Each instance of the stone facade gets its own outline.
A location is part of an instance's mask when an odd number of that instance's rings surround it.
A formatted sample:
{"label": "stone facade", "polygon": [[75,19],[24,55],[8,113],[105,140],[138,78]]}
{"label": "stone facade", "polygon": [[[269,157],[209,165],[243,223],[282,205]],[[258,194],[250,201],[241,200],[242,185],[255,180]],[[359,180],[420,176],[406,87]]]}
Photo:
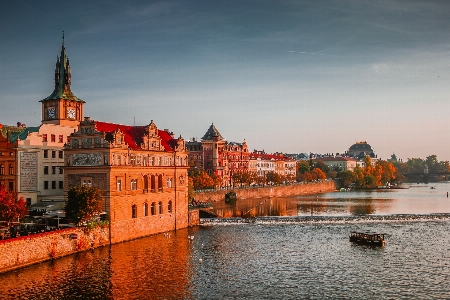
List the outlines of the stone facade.
{"label": "stone facade", "polygon": [[110,222],[111,230],[111,242],[115,243],[162,232],[188,227],[187,170],[187,154],[184,141],[181,137],[174,139],[172,134],[165,130],[159,130],[153,122],[145,126],[130,126],[96,121],[86,118],[80,124],[79,129],[70,136],[70,141],[65,148],[65,193],[73,185],[87,185],[97,187],[104,191],[104,208]]}
{"label": "stone facade", "polygon": [[79,228],[68,229],[38,234],[0,241],[0,272],[4,272],[48,260],[57,258],[71,254],[102,246],[109,244],[109,237],[108,228],[103,228],[99,227],[89,231],[84,231]]}

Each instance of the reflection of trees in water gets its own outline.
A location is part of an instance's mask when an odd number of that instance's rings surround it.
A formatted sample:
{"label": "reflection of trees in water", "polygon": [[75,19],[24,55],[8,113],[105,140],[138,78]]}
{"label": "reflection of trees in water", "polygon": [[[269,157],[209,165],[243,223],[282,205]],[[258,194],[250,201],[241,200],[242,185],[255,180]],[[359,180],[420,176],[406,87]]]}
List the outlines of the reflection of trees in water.
{"label": "reflection of trees in water", "polygon": [[262,216],[292,216],[297,215],[297,210],[296,201],[291,198],[266,198],[264,199],[239,199],[233,204],[226,204],[222,202],[214,203],[214,211],[218,216],[226,218],[238,217],[247,218]]}
{"label": "reflection of trees in water", "polygon": [[375,212],[375,208],[373,204],[371,203],[363,203],[365,204],[360,204],[352,205],[348,208],[350,208],[350,213],[353,215],[361,215],[372,214]]}

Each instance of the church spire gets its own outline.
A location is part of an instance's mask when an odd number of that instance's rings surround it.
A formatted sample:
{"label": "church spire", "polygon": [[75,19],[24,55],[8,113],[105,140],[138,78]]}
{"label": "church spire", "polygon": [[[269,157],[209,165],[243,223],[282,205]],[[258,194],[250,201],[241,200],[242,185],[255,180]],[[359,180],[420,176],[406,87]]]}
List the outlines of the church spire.
{"label": "church spire", "polygon": [[69,60],[67,57],[64,43],[65,39],[64,32],[63,30],[61,52],[59,57],[57,57],[55,72],[55,87],[53,93],[41,101],[63,99],[65,100],[84,101],[75,96],[72,92],[70,87],[71,83],[71,74]]}

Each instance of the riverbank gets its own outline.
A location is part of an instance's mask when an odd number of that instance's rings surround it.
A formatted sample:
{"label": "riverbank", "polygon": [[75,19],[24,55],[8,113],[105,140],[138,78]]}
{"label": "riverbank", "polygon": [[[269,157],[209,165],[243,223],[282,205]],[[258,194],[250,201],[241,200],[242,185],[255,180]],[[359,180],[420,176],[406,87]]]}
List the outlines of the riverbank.
{"label": "riverbank", "polygon": [[[336,191],[336,186],[334,181],[330,180],[330,181],[307,183],[299,183],[288,185],[260,187],[256,187],[233,189],[236,193],[238,199],[261,198],[281,197],[286,196],[315,194]],[[195,192],[195,200],[202,202],[211,202],[224,201],[226,193],[231,191],[227,189],[225,190],[215,190],[199,192]]]}

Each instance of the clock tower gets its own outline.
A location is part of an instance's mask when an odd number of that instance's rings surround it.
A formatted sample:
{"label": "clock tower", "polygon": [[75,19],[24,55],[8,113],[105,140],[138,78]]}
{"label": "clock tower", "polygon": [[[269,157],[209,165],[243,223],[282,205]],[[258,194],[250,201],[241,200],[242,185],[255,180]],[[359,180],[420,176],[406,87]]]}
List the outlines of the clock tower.
{"label": "clock tower", "polygon": [[40,101],[42,104],[42,123],[69,126],[77,126],[84,117],[83,106],[85,102],[74,95],[70,89],[71,81],[71,74],[70,70],[69,59],[67,58],[64,43],[64,34],[63,36],[62,47],[60,57],[57,57],[55,72],[55,88],[51,95]]}

